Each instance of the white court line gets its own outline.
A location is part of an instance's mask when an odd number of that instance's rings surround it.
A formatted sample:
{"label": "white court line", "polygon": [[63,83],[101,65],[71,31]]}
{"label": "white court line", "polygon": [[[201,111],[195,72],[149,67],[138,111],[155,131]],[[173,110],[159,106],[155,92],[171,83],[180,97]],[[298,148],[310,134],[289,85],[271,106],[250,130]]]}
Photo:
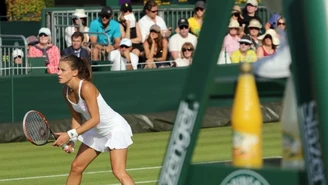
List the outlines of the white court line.
{"label": "white court line", "polygon": [[[0,182],[17,181],[25,180],[38,179],[51,178],[60,177],[64,177],[69,175],[67,174],[58,174],[56,175],[36,176],[24,177],[12,178],[4,179],[0,179]],[[150,167],[132,168],[126,170],[128,171],[134,171],[149,170],[162,168],[162,166],[155,166],[154,167]],[[113,171],[111,170],[107,170],[105,171],[101,171],[85,172],[82,174],[93,174],[106,173],[110,173]],[[195,164],[206,164],[224,162],[228,162],[232,160],[224,160],[222,161],[214,161],[206,162],[192,163]],[[263,159],[274,158],[281,158],[281,156],[272,156],[268,157],[264,157]]]}
{"label": "white court line", "polygon": [[[135,182],[135,184],[145,184],[158,182],[158,180],[151,180],[149,181],[143,181]],[[106,184],[109,185],[122,185],[120,183],[118,184]]]}
{"label": "white court line", "polygon": [[[59,174],[57,175],[39,176],[24,177],[16,178],[0,179],[0,182],[17,181],[23,180],[40,179],[47,178],[64,177],[69,175],[67,174]],[[162,167],[163,166],[156,166],[154,167],[150,167],[136,168],[132,168],[126,170],[128,171],[134,171],[147,170],[158,169]],[[113,171],[111,170],[107,170],[105,171],[101,171],[85,172],[82,174],[93,174],[106,173],[110,173]]]}

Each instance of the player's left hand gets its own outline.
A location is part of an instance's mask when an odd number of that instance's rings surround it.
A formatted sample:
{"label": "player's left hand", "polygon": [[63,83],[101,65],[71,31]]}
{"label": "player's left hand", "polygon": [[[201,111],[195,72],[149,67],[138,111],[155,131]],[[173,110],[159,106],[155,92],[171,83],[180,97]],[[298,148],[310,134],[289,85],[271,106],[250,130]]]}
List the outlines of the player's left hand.
{"label": "player's left hand", "polygon": [[53,146],[57,146],[58,147],[63,145],[67,143],[68,143],[69,139],[70,139],[67,133],[65,132],[58,132],[60,133],[56,133],[54,134],[58,136],[57,139],[53,144]]}

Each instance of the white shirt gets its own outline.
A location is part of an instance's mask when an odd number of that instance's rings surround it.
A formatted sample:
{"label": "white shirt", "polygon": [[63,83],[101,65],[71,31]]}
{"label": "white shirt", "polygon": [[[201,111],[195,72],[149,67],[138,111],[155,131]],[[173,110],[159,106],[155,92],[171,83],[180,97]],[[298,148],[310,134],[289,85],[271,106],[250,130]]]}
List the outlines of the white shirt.
{"label": "white shirt", "polygon": [[138,22],[140,29],[142,37],[142,41],[143,43],[146,39],[150,32],[150,27],[156,23],[161,29],[162,30],[166,30],[168,29],[165,22],[162,17],[158,16],[155,17],[155,22],[146,15],[142,17]]}
{"label": "white shirt", "polygon": [[182,46],[185,42],[189,42],[193,44],[194,48],[196,48],[197,42],[197,37],[194,35],[190,33],[189,32],[186,38],[184,38],[178,33],[171,36],[171,38],[169,40],[169,51],[178,51],[179,53],[178,57],[181,57],[181,52]]}
{"label": "white shirt", "polygon": [[[66,46],[69,47],[72,45],[72,41],[71,37],[72,35],[75,31],[75,27],[73,26],[68,26],[70,27],[66,27],[65,30],[65,36]],[[84,27],[84,30],[81,32],[89,32],[89,28],[88,27]],[[88,34],[84,34],[85,39],[88,41],[89,41],[89,36]],[[83,40],[82,41],[83,43]]]}
{"label": "white shirt", "polygon": [[174,60],[176,64],[177,67],[183,67],[191,65],[190,64],[189,60],[188,60],[185,58],[178,58]]}
{"label": "white shirt", "polygon": [[[115,118],[120,115],[111,108],[106,102],[103,98],[101,94],[99,92],[99,94],[97,98],[98,109],[99,107],[100,122],[93,128],[92,128],[98,136],[104,136],[108,135],[111,131],[112,130],[120,124]],[[76,104],[71,101],[68,96],[68,89],[67,87],[66,97],[72,106],[73,109],[77,112],[81,113],[86,120],[89,120],[91,116],[90,115],[88,108],[85,102],[81,97],[81,91],[83,80],[81,80],[79,84],[79,89],[78,93],[79,99],[77,103]]]}
{"label": "white shirt", "polygon": [[[110,53],[109,59],[112,63],[111,71],[115,71],[126,70],[127,61],[126,58],[122,57],[120,52],[119,50],[115,50],[111,52]],[[134,54],[130,52],[130,57],[132,66],[135,71],[137,68],[139,58]]]}

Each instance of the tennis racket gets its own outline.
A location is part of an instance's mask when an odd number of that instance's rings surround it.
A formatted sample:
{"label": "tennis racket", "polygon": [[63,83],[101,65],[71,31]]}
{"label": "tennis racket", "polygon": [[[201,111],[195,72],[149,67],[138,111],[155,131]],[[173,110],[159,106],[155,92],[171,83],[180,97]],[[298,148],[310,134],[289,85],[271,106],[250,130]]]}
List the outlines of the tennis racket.
{"label": "tennis racket", "polygon": [[[35,110],[29,110],[25,115],[23,121],[23,130],[25,135],[29,142],[30,142],[35,145],[40,146],[47,144],[49,141],[50,135],[52,135],[54,139],[57,139],[57,137],[51,129],[49,124],[44,115],[39,112]],[[61,146],[63,149],[69,147],[65,144]]]}

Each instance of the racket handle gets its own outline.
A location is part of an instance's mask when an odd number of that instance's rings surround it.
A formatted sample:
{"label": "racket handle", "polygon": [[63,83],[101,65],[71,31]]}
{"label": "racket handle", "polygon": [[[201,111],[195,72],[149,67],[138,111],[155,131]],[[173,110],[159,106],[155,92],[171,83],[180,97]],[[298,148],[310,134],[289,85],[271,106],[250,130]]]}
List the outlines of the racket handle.
{"label": "racket handle", "polygon": [[[68,145],[67,144],[63,144],[62,147],[62,149],[68,149]],[[74,152],[74,148],[72,148],[72,152]]]}

